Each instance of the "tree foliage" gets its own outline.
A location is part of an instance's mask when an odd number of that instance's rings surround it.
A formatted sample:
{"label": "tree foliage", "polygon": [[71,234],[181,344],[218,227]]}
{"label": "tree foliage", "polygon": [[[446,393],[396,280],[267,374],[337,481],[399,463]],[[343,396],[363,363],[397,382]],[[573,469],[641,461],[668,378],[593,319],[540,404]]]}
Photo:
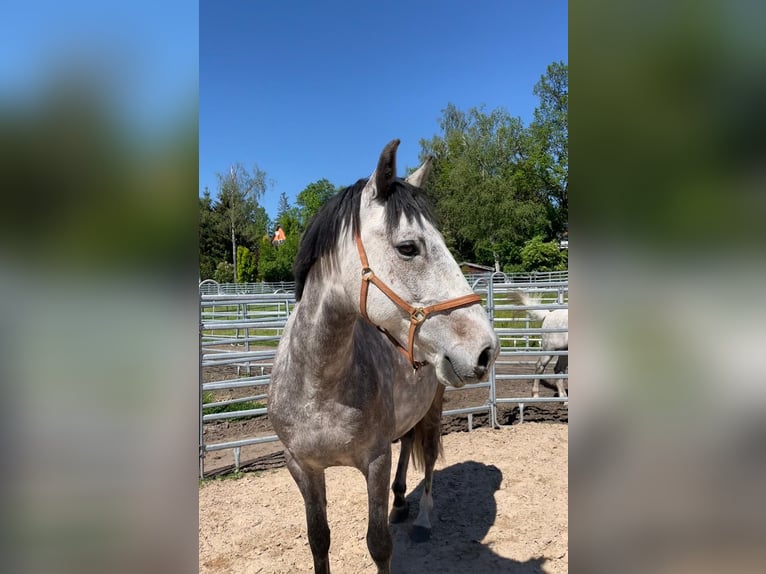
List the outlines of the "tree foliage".
{"label": "tree foliage", "polygon": [[512,116],[502,108],[488,111],[482,106],[463,111],[451,103],[443,110],[440,122],[441,133],[421,142],[421,160],[430,155],[434,158],[433,174],[425,186],[433,200],[445,239],[458,258],[486,265],[497,265],[521,262],[521,247],[537,235],[552,239],[562,229],[568,218],[567,184],[567,68],[563,63],[551,64],[533,91],[541,99],[531,125],[525,128],[520,118]]}
{"label": "tree foliage", "polygon": [[[267,212],[258,202],[266,183],[266,176],[264,172],[255,168],[258,181],[245,183],[234,181],[219,174],[219,188],[215,201],[211,196],[210,191],[206,188],[199,200],[199,250],[200,280],[215,278],[216,273],[220,274],[225,272],[219,270],[219,263],[228,262],[234,270],[234,259],[239,260],[239,246],[247,247],[256,266],[260,255],[260,240],[269,230],[270,222]],[[234,180],[238,177],[244,176],[244,170],[234,169]],[[234,281],[233,270],[229,281]],[[239,264],[237,279],[239,280]]]}
{"label": "tree foliage", "polygon": [[264,238],[261,243],[261,249],[262,255],[258,270],[258,280],[269,282],[290,281],[294,280],[292,269],[293,263],[296,257],[298,249],[300,236],[296,234],[287,234],[284,242],[278,245],[273,245],[268,238]]}
{"label": "tree foliage", "polygon": [[199,201],[199,220],[198,224],[199,244],[200,280],[213,278],[218,263],[226,259],[228,253],[227,246],[227,237],[219,213],[216,209],[207,187]]}
{"label": "tree foliage", "polygon": [[565,251],[560,250],[558,243],[554,241],[544,242],[542,236],[536,236],[526,243],[520,252],[522,268],[525,271],[552,271],[566,269],[566,255],[562,255]]}
{"label": "tree foliage", "polygon": [[324,178],[312,183],[311,183],[299,193],[296,199],[296,203],[298,207],[298,218],[302,229],[305,229],[309,221],[319,210],[339,189],[334,186],[331,182]]}
{"label": "tree foliage", "polygon": [[461,259],[492,265],[513,256],[514,249],[535,235],[547,233],[546,207],[532,177],[527,174],[529,154],[528,138],[520,119],[512,117],[504,110],[498,108],[488,113],[482,108],[473,108],[464,113],[451,104],[444,110],[441,125],[443,134],[428,141],[422,140],[422,156],[434,156],[434,173],[426,187],[433,198],[445,238]]}
{"label": "tree foliage", "polygon": [[260,256],[257,274],[258,280],[270,282],[287,281],[293,281],[292,267],[296,257],[301,235],[311,219],[319,210],[339,189],[326,179],[321,179],[310,184],[297,195],[295,206],[291,205],[285,192],[280,195],[276,224],[281,225],[286,235],[285,241],[277,245],[273,244],[269,236],[264,237],[259,243]]}
{"label": "tree foliage", "polygon": [[568,220],[568,67],[560,61],[548,66],[546,73],[535,86],[534,93],[541,101],[534,113],[534,119],[530,127],[532,151],[532,163],[543,185],[551,210],[553,225],[558,232]]}
{"label": "tree foliage", "polygon": [[222,261],[218,263],[218,264],[212,278],[219,283],[231,283],[233,280],[233,266],[230,262]]}
{"label": "tree foliage", "polygon": [[227,225],[231,243],[233,268],[237,268],[237,236],[248,232],[255,221],[259,198],[265,193],[267,185],[266,178],[266,173],[255,165],[250,173],[239,162],[231,166],[227,174],[216,173],[219,189],[219,202],[220,210]]}
{"label": "tree foliage", "polygon": [[299,235],[302,231],[302,227],[300,223],[300,218],[298,209],[290,204],[285,194],[283,193],[281,198],[279,211],[275,222],[282,227],[286,235],[286,236]]}
{"label": "tree foliage", "polygon": [[237,248],[237,282],[252,282],[256,280],[256,271],[257,263],[254,255],[246,246],[239,245]]}

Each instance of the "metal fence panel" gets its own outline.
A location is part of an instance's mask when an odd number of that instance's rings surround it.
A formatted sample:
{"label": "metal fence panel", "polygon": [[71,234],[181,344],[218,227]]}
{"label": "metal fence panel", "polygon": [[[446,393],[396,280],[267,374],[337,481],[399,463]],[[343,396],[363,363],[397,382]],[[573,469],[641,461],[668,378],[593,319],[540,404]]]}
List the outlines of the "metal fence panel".
{"label": "metal fence panel", "polygon": [[[207,441],[204,435],[204,423],[236,419],[268,413],[268,406],[255,406],[265,402],[276,347],[295,304],[294,284],[221,284],[208,280],[200,284],[200,348],[199,419],[200,476],[204,476],[204,454],[232,448],[236,467],[239,463],[240,449],[245,446],[277,441],[277,435],[252,436],[237,440]],[[533,364],[542,355],[568,356],[568,351],[545,352],[540,349],[541,334],[553,332],[566,332],[566,329],[542,329],[525,312],[535,309],[568,309],[568,272],[555,272],[544,274],[486,274],[469,278],[472,288],[480,296],[501,342],[501,351],[491,370],[489,381],[457,389],[447,388],[448,393],[487,389],[486,403],[445,410],[442,416],[467,415],[470,431],[474,414],[488,413],[492,426],[499,426],[497,405],[511,404],[518,405],[521,421],[525,404],[562,402],[568,399],[556,397],[507,396],[498,386],[502,381],[531,380],[533,374],[499,373],[499,367],[507,368]],[[544,299],[542,303],[528,306],[510,303],[508,295],[513,290],[520,290]],[[242,396],[227,398],[211,398],[210,394],[233,390]],[[205,409],[224,409],[220,412],[203,413]],[[562,373],[555,378],[568,379],[568,374]],[[238,411],[235,405],[243,405]]]}

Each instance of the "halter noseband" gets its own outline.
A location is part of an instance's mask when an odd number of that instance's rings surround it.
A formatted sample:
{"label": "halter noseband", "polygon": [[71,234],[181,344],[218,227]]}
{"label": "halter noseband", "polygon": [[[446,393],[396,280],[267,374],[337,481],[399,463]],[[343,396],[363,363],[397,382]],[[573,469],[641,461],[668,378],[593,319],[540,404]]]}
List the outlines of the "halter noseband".
{"label": "halter noseband", "polygon": [[[377,327],[407,359],[416,370],[428,363],[414,361],[414,343],[416,331],[430,314],[447,311],[481,302],[481,297],[473,293],[425,307],[414,307],[406,302],[374,274],[369,264],[360,235],[356,232],[354,239],[359,254],[362,266],[362,277],[360,297],[360,308],[362,316],[371,324]],[[383,328],[373,324],[366,312],[368,287],[371,282],[400,308],[410,315],[410,324],[407,348],[403,346],[396,338]]]}

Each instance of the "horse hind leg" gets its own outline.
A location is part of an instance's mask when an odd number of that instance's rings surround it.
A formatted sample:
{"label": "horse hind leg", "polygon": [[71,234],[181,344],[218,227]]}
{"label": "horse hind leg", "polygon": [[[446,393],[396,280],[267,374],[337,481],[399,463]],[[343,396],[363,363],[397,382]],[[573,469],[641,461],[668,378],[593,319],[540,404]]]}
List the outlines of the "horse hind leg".
{"label": "horse hind leg", "polygon": [[286,451],[287,466],[304,499],[309,543],[313,557],[315,574],[330,574],[329,560],[330,532],[326,511],[326,489],[324,469],[305,469]]}
{"label": "horse hind leg", "polygon": [[551,355],[546,355],[540,357],[537,362],[535,368],[535,374],[536,376],[533,380],[532,396],[536,398],[539,397],[539,386],[540,376],[545,370],[552,357]]}
{"label": "horse hind leg", "polygon": [[415,542],[425,542],[431,539],[432,526],[430,518],[433,510],[432,484],[434,464],[435,463],[426,458],[425,467],[424,488],[420,499],[418,516],[414,522],[411,534],[411,539]]}
{"label": "horse hind leg", "polygon": [[[568,356],[560,355],[554,367],[554,373],[559,374],[564,373],[568,373]],[[559,377],[556,381],[559,397],[568,397],[565,387],[564,379]],[[564,406],[568,406],[568,402],[564,402]]]}
{"label": "horse hind leg", "polygon": [[412,450],[414,434],[414,429],[412,429],[402,437],[400,441],[401,445],[400,454],[395,477],[392,487],[394,498],[393,505],[390,516],[390,523],[400,523],[405,521],[409,514],[409,505],[406,500],[405,496],[406,492],[406,479],[410,457]]}
{"label": "horse hind leg", "polygon": [[423,492],[420,499],[418,515],[413,524],[411,537],[414,542],[424,542],[429,540],[432,532],[431,515],[433,508],[432,485],[434,468],[437,459],[442,453],[442,448],[440,426],[444,387],[439,385],[433,402],[429,410],[422,420],[416,425],[413,443],[413,457],[416,467],[422,464],[425,474]]}

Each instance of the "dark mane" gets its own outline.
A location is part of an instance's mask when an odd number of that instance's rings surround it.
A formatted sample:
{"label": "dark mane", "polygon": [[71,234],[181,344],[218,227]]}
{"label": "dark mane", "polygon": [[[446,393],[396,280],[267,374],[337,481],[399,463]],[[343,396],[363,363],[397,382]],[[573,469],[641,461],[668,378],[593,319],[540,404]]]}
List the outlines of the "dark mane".
{"label": "dark mane", "polygon": [[[352,235],[360,228],[360,205],[362,192],[368,180],[360,179],[355,184],[340,191],[328,201],[312,219],[302,236],[297,256],[293,268],[296,285],[296,301],[301,299],[307,277],[314,264],[323,257],[333,252],[336,248],[344,227],[350,230]],[[382,194],[378,191],[378,201],[385,204],[386,210],[385,216],[387,233],[391,234],[404,214],[408,221],[415,220],[422,225],[423,220],[434,224],[434,216],[429,202],[424,192],[400,179],[391,182],[390,189]],[[387,199],[380,198],[387,195]]]}

